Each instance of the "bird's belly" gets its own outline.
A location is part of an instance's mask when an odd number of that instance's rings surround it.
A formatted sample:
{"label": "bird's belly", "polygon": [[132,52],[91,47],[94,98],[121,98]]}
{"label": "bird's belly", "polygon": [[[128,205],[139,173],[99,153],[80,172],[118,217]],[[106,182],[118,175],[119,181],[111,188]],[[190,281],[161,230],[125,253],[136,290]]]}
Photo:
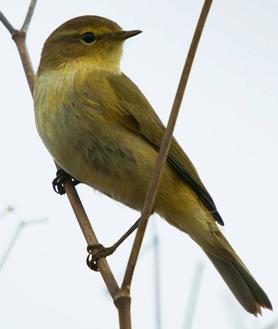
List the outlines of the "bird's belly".
{"label": "bird's belly", "polygon": [[[121,126],[117,126],[113,125],[90,121],[90,127],[86,127],[86,121],[85,123],[76,118],[73,113],[65,113],[62,111],[57,110],[49,112],[45,115],[41,112],[36,114],[36,122],[39,133],[45,145],[58,165],[75,178],[80,181],[94,188],[116,200],[132,208],[141,210],[147,190],[152,174],[157,153],[144,139]],[[184,185],[178,178],[169,165],[166,165],[163,176],[156,204],[159,213],[160,208],[164,208],[171,203],[174,197],[173,191],[177,191]]]}
{"label": "bird's belly", "polygon": [[[45,145],[58,165],[78,180],[91,186],[96,189],[133,208],[140,209],[142,204],[143,195],[145,194],[147,182],[145,182],[150,175],[151,169],[151,163],[144,158],[149,156],[143,151],[138,151],[138,148],[143,148],[140,144],[140,140],[122,128],[109,125],[102,125],[101,122],[90,122],[90,127],[86,127],[87,124],[77,118],[73,118],[73,113],[64,113],[60,108],[55,111],[48,111],[46,115],[43,110],[36,114],[36,123],[38,131]],[[151,153],[156,153],[149,147]]]}

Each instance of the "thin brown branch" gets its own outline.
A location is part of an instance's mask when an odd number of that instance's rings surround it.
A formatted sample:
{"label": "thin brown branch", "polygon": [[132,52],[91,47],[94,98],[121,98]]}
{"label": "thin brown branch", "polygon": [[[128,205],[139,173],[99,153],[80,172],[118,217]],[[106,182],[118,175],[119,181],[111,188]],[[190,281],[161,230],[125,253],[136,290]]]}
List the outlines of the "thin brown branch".
{"label": "thin brown branch", "polygon": [[118,310],[120,326],[120,329],[131,329],[131,314],[130,310],[131,300],[130,293],[129,289],[120,289],[118,293],[114,296],[114,303]]}
{"label": "thin brown branch", "polygon": [[17,47],[23,67],[27,80],[31,94],[33,94],[34,84],[34,72],[30,59],[29,53],[27,48],[25,38],[26,40],[26,36],[25,32],[21,31],[16,31],[12,36],[13,39]]}
{"label": "thin brown branch", "polygon": [[26,32],[30,23],[35,7],[36,1],[32,0],[29,7],[27,14],[21,29],[19,30],[15,29],[8,19],[5,16],[1,11],[0,14],[0,20],[10,33],[12,37],[16,44],[22,63],[28,83],[31,93],[33,93],[34,83],[34,71],[30,59],[28,49],[27,49],[25,40],[26,38]]}
{"label": "thin brown branch", "polygon": [[5,16],[2,12],[1,10],[0,13],[0,20],[10,33],[12,36],[16,31],[16,30]]}
{"label": "thin brown branch", "polygon": [[143,208],[140,221],[133,245],[123,281],[122,288],[130,287],[134,271],[140,250],[147,225],[149,217],[153,212],[155,200],[161,178],[163,168],[166,161],[175,125],[189,76],[198,45],[208,13],[212,3],[212,0],[206,0],[203,6],[195,31],[187,57],[185,63],[178,87],[173,104],[167,127],[165,131],[151,181],[148,189]]}
{"label": "thin brown branch", "polygon": [[[80,227],[88,245],[98,244],[97,238],[90,223],[89,219],[82,204],[80,199],[74,186],[73,186],[70,181],[66,182],[64,187],[73,210],[78,221]],[[98,261],[98,267],[103,279],[112,298],[118,293],[119,289],[118,285],[107,262],[105,258],[100,258]]]}
{"label": "thin brown branch", "polygon": [[23,24],[21,28],[21,31],[25,32],[26,33],[27,33],[32,17],[36,6],[37,0],[31,0],[26,16]]}

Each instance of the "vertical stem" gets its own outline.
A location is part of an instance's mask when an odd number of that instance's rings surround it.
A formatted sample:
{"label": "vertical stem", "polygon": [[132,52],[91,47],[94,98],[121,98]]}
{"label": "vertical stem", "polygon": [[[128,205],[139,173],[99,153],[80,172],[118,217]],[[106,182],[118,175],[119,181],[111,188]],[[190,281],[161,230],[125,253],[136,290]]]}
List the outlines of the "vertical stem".
{"label": "vertical stem", "polygon": [[156,329],[162,329],[162,325],[161,316],[162,312],[161,311],[161,292],[160,271],[160,244],[159,240],[155,223],[155,221],[153,221],[154,229],[154,285],[155,305],[155,309],[156,321],[155,326],[156,324]]}
{"label": "vertical stem", "polygon": [[199,296],[201,281],[203,273],[204,268],[203,264],[198,264],[194,272],[189,297],[187,304],[187,306],[184,323],[184,329],[191,329],[192,327],[194,317],[196,310],[197,303]]}
{"label": "vertical stem", "polygon": [[131,321],[131,313],[130,309],[131,303],[130,291],[128,287],[124,289],[120,289],[118,293],[114,296],[114,303],[118,310],[120,329],[130,329],[132,328]]}
{"label": "vertical stem", "polygon": [[131,323],[131,318],[130,303],[131,299],[129,297],[129,302],[127,303],[125,302],[122,306],[118,307],[119,320],[120,328],[121,329],[130,329],[132,328]]}

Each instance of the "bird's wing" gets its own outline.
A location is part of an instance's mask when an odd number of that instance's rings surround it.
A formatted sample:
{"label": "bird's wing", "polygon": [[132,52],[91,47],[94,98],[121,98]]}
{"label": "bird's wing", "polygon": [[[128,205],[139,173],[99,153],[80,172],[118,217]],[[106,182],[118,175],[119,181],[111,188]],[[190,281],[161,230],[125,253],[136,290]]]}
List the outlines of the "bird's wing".
{"label": "bird's wing", "polygon": [[[107,108],[108,105],[114,111],[115,120],[120,120],[121,124],[127,128],[139,134],[157,150],[159,150],[165,129],[164,125],[162,123],[145,97],[135,84],[125,75],[121,74],[122,75],[109,75],[108,80],[109,88],[115,97],[117,105],[117,109],[108,104],[102,104]],[[192,163],[174,138],[173,138],[168,155],[167,160],[187,184],[193,189],[207,209],[211,212],[214,218],[220,225],[225,225],[217,210],[213,200],[206,189]],[[103,97],[103,99],[99,99],[100,102],[107,100],[107,97]]]}

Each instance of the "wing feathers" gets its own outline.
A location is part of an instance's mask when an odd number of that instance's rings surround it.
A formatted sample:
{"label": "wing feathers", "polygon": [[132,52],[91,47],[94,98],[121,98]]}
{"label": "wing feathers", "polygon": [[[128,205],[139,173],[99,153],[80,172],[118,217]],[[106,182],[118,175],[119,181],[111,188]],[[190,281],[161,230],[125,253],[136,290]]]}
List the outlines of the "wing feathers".
{"label": "wing feathers", "polygon": [[[115,98],[115,102],[111,101],[108,105],[105,92],[98,92],[98,95],[104,94],[98,101],[103,102],[102,106],[112,112],[115,119],[119,121],[122,125],[134,132],[139,134],[157,150],[159,150],[165,129],[162,123],[145,97],[135,84],[125,75],[111,75],[107,76],[107,81],[110,86],[106,86]],[[220,225],[225,225],[217,210],[215,205],[211,197],[202,182],[197,172],[192,163],[173,137],[167,160],[188,185],[192,188],[206,208],[211,212],[214,218]],[[114,107],[113,103],[118,105]],[[92,89],[98,85],[96,84]]]}

